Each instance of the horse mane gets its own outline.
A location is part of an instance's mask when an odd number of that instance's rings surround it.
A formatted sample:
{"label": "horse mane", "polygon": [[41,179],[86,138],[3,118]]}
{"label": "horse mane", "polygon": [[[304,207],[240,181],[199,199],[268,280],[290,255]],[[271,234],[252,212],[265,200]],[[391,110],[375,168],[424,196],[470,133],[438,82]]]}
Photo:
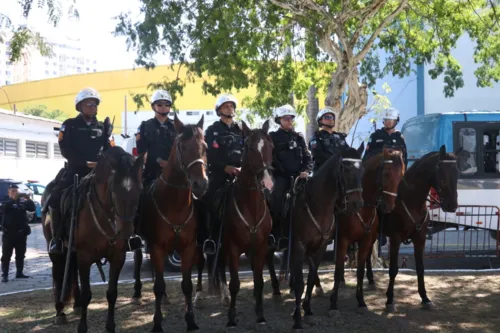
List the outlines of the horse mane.
{"label": "horse mane", "polygon": [[182,138],[182,140],[189,140],[194,137],[197,139],[202,139],[203,137],[203,132],[199,130],[200,128],[196,125],[192,124],[188,124],[183,126],[180,132],[178,135],[179,138]]}
{"label": "horse mane", "polygon": [[406,168],[403,159],[403,153],[399,150],[385,150],[378,153],[367,159],[364,163],[365,170],[372,169],[373,167],[377,168],[383,160],[391,160],[394,164],[398,166],[402,166],[404,172]]}
{"label": "horse mane", "polygon": [[[423,165],[429,161],[433,158],[437,157],[438,159],[440,152],[438,151],[434,151],[428,153],[424,155],[413,163],[408,169],[406,173],[406,174],[410,176],[414,173],[416,173],[420,166]],[[446,153],[445,156],[444,160],[452,160],[456,159],[456,155],[453,153]]]}

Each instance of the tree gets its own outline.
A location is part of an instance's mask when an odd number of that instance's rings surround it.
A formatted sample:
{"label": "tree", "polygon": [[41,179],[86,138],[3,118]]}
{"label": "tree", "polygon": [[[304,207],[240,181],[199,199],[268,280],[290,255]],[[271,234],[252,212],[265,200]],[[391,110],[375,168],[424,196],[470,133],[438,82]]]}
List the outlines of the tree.
{"label": "tree", "polygon": [[31,106],[24,108],[22,112],[27,115],[29,115],[50,119],[61,120],[61,121],[65,120],[66,116],[61,110],[55,109],[57,110],[48,111],[46,105],[40,104],[42,105]]}
{"label": "tree", "polygon": [[[10,62],[15,62],[21,59],[24,50],[28,47],[33,47],[39,51],[42,56],[52,57],[53,55],[52,49],[50,45],[44,37],[40,33],[33,30],[25,25],[20,25],[18,26],[11,26],[12,32],[11,30],[10,44],[8,50],[10,54],[9,59]],[[65,0],[61,1],[45,0],[36,0],[36,7],[47,10],[48,22],[56,27],[63,16],[63,13],[66,8],[67,14],[74,17],[78,17],[78,12],[75,6],[76,0]],[[35,5],[33,0],[18,0],[19,5],[22,7],[24,18],[28,19],[30,13]],[[0,42],[3,43],[7,40],[7,34],[0,35]],[[68,7],[64,7],[64,3],[68,5]]]}
{"label": "tree", "polygon": [[[463,85],[461,67],[450,53],[460,36],[466,33],[477,42],[475,60],[482,65],[476,73],[479,86],[487,86],[500,77],[498,39],[497,1],[471,0],[464,1],[450,0],[419,1],[415,0],[340,0],[336,1],[316,0],[269,0],[265,1],[241,0],[182,1],[178,0],[141,0],[141,20],[133,20],[129,14],[120,14],[115,34],[127,36],[128,47],[137,50],[136,64],[154,69],[153,56],[158,53],[168,53],[173,64],[189,69],[186,77],[167,78],[154,86],[169,89],[175,95],[182,94],[184,85],[195,77],[203,78],[203,92],[214,95],[223,91],[236,90],[255,85],[257,89],[256,97],[244,102],[246,106],[264,115],[274,107],[289,102],[289,96],[292,91],[299,110],[304,111],[307,92],[312,84],[326,96],[324,104],[340,112],[340,130],[347,131],[366,111],[368,96],[367,90],[380,78],[387,74],[403,77],[412,72],[412,64],[431,64],[431,78],[443,77],[445,83],[444,94],[448,97]],[[388,54],[382,63],[376,50],[383,50]],[[342,106],[341,97],[344,92],[347,98]],[[144,96],[136,96],[138,104]]]}

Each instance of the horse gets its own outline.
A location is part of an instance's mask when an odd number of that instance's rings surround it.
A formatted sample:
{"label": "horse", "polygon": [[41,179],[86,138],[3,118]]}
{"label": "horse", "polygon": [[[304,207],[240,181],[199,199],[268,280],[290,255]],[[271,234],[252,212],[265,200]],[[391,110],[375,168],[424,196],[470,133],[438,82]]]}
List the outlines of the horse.
{"label": "horse", "polygon": [[[240,288],[240,282],[238,273],[240,254],[246,253],[250,261],[254,279],[254,295],[256,302],[255,309],[258,325],[264,325],[266,322],[263,309],[263,267],[266,262],[268,251],[268,238],[272,228],[272,222],[270,213],[264,193],[264,188],[271,190],[274,184],[271,174],[273,143],[268,133],[269,129],[269,120],[267,120],[260,129],[251,130],[243,120],[242,128],[245,139],[241,171],[228,191],[225,200],[225,209],[222,222],[224,227],[223,240],[223,246],[221,256],[222,267],[228,262],[230,274],[229,290],[230,294],[230,303],[228,315],[227,329],[236,328],[236,298]],[[225,274],[221,274],[223,292],[228,290],[225,278]]]}
{"label": "horse", "polygon": [[[92,264],[106,258],[110,266],[108,288],[107,292],[108,310],[106,328],[107,332],[115,332],[115,325],[114,314],[117,295],[117,285],[120,273],[125,261],[128,240],[133,232],[133,221],[139,201],[139,194],[142,188],[142,168],[145,156],[140,156],[136,159],[119,147],[110,147],[102,152],[95,167],[91,173],[83,178],[78,188],[78,195],[77,207],[70,208],[77,210],[74,234],[68,237],[74,237],[74,249],[77,254],[71,256],[70,267],[78,267],[70,269],[71,273],[79,272],[81,287],[81,315],[78,329],[78,333],[84,333],[88,332],[87,321],[87,311],[92,295],[90,285],[90,269]],[[59,256],[53,263],[53,278],[57,290],[62,283],[62,277],[60,273],[64,271],[64,256]],[[68,207],[72,187],[63,192],[61,207]],[[56,298],[56,316],[63,316],[61,305]],[[46,215],[45,229],[50,228],[50,215]],[[50,233],[46,231],[47,246],[50,239]],[[77,283],[73,274],[72,281]]]}
{"label": "horse", "polygon": [[[155,309],[152,332],[163,332],[162,325],[163,316],[161,310],[162,297],[165,295],[164,262],[165,255],[170,254],[175,250],[180,254],[182,277],[181,287],[185,297],[185,317],[188,332],[199,329],[195,322],[192,301],[192,289],[191,272],[198,256],[197,247],[198,211],[195,207],[193,196],[200,198],[206,192],[208,185],[208,180],[206,172],[206,154],[207,146],[204,140],[203,127],[204,116],[196,125],[184,125],[175,114],[174,119],[174,124],[177,134],[168,161],[168,165],[163,169],[161,174],[144,194],[139,226],[140,234],[144,236],[150,249],[150,256],[155,275],[154,285],[155,303]],[[137,303],[140,299],[142,286],[139,274],[135,274],[135,288],[133,300]],[[135,271],[140,272],[140,262],[135,255]]]}
{"label": "horse", "polygon": [[[379,230],[378,208],[384,215],[389,213],[395,208],[398,186],[405,172],[405,166],[401,151],[385,148],[382,152],[363,162],[364,172],[362,179],[363,195],[364,206],[359,213],[341,215],[339,224],[335,226],[336,238],[336,259],[334,288],[330,297],[331,303],[331,310],[338,311],[337,303],[339,288],[344,279],[344,268],[345,256],[349,245],[358,242],[357,269],[357,278],[356,297],[360,309],[367,309],[363,293],[363,283],[366,261],[368,272],[372,272],[370,256],[372,245],[376,241]],[[367,276],[370,284],[374,283],[372,274]]]}
{"label": "horse", "polygon": [[454,153],[446,153],[446,148],[443,144],[438,152],[431,152],[421,157],[408,169],[399,185],[396,205],[393,211],[386,216],[382,224],[382,231],[389,237],[390,261],[389,275],[390,279],[386,294],[387,298],[386,309],[389,313],[395,311],[394,298],[394,289],[395,279],[398,273],[398,260],[400,245],[403,241],[412,240],[414,247],[414,254],[418,283],[418,292],[422,300],[421,307],[429,310],[433,305],[426,293],[424,281],[424,273],[423,256],[429,219],[429,212],[425,203],[431,187],[435,189],[439,196],[438,200],[443,211],[453,213],[458,208],[457,197],[457,181],[459,172],[458,165],[460,161],[461,148]]}
{"label": "horse", "polygon": [[359,211],[363,205],[361,178],[363,170],[361,155],[364,149],[364,142],[358,149],[348,148],[342,151],[338,151],[328,159],[312,177],[308,179],[304,187],[295,197],[292,206],[292,218],[291,279],[295,296],[295,306],[293,314],[294,323],[293,330],[302,330],[300,302],[304,289],[302,266],[305,258],[309,263],[309,273],[306,293],[303,304],[306,317],[312,315],[310,304],[313,285],[318,281],[317,273],[319,264],[325,252],[328,241],[332,238],[335,222],[334,214],[337,209],[337,205],[341,205],[340,209],[354,213]]}

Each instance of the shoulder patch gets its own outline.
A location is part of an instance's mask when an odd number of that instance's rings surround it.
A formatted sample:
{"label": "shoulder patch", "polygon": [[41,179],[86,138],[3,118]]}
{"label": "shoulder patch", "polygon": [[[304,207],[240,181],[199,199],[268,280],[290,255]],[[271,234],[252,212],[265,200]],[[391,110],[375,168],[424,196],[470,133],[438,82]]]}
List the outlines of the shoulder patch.
{"label": "shoulder patch", "polygon": [[63,124],[60,128],[60,132],[64,132],[66,127],[67,126]]}
{"label": "shoulder patch", "polygon": [[310,144],[312,148],[316,148],[317,144],[317,142],[314,138],[313,140],[311,140]]}
{"label": "shoulder patch", "polygon": [[372,142],[372,138],[371,135],[367,142],[368,144]]}

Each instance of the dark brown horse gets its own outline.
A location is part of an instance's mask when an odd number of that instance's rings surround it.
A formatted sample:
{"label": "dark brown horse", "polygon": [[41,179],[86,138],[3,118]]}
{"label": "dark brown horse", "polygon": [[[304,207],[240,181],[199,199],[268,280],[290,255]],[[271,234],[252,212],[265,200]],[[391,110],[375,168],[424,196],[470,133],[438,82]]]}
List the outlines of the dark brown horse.
{"label": "dark brown horse", "polygon": [[[249,258],[254,278],[254,296],[256,301],[255,310],[257,317],[257,324],[265,324],[263,305],[263,270],[268,251],[268,238],[272,228],[272,222],[264,193],[264,188],[270,189],[274,186],[271,175],[272,153],[273,147],[271,138],[268,134],[269,126],[269,121],[266,121],[261,129],[250,130],[244,121],[242,127],[245,140],[241,171],[226,196],[225,209],[223,220],[224,229],[223,246],[221,257],[225,255],[229,264],[230,276],[229,290],[231,299],[228,315],[227,328],[236,327],[236,311],[235,306],[237,294],[240,288],[240,282],[238,272],[240,256],[245,252]],[[223,292],[227,291],[227,285],[224,277],[222,277],[223,286]]]}
{"label": "dark brown horse", "polygon": [[[349,245],[358,242],[357,267],[357,280],[356,297],[360,308],[366,308],[363,292],[363,281],[365,270],[365,261],[371,272],[371,261],[369,257],[373,244],[376,240],[379,229],[378,209],[385,214],[389,213],[395,208],[398,186],[405,172],[405,166],[401,151],[385,150],[365,161],[363,165],[365,171],[362,178],[363,196],[364,205],[360,212],[352,214],[342,214],[338,226],[336,252],[335,279],[333,291],[331,297],[331,310],[338,310],[337,303],[339,287],[344,277],[344,268],[345,256]],[[372,276],[370,282],[374,281]]]}
{"label": "dark brown horse", "polygon": [[382,224],[383,232],[389,237],[390,259],[390,267],[389,272],[390,280],[387,292],[386,310],[390,312],[396,310],[393,302],[395,278],[398,272],[398,259],[400,244],[404,241],[411,240],[414,245],[414,253],[418,282],[418,291],[422,301],[422,307],[427,309],[432,307],[432,303],[428,297],[425,290],[423,256],[425,246],[429,214],[426,203],[430,188],[433,187],[438,192],[441,208],[446,212],[455,212],[458,206],[457,199],[457,182],[459,171],[457,165],[457,155],[460,154],[460,150],[455,153],[446,153],[446,147],[442,145],[439,152],[432,152],[425,155],[418,160],[407,170],[398,190],[398,196],[395,208],[390,214],[386,216]]}
{"label": "dark brown horse", "polygon": [[[197,248],[196,243],[198,215],[193,196],[200,197],[205,193],[208,185],[208,180],[206,172],[206,146],[203,133],[203,116],[197,125],[184,125],[175,114],[174,123],[177,135],[168,160],[168,165],[162,172],[145,194],[140,219],[140,232],[145,238],[150,249],[151,261],[155,274],[154,288],[155,300],[155,308],[153,332],[163,332],[162,325],[163,316],[161,310],[162,298],[165,292],[164,269],[165,256],[176,251],[180,254],[182,277],[181,287],[185,297],[185,317],[188,332],[199,329],[195,322],[192,301],[192,289],[191,272],[197,258]],[[141,291],[140,275],[136,273],[136,278],[134,298],[141,298]],[[141,264],[136,260],[136,272]]]}
{"label": "dark brown horse", "polygon": [[292,205],[292,219],[293,227],[292,238],[291,281],[295,295],[294,323],[293,330],[302,330],[302,323],[300,303],[304,288],[304,284],[302,268],[304,259],[307,259],[309,264],[309,273],[306,293],[303,304],[306,316],[312,315],[310,304],[312,289],[318,279],[317,274],[319,264],[325,252],[328,241],[332,238],[335,223],[334,212],[340,210],[352,213],[359,212],[363,205],[361,178],[363,170],[361,159],[361,155],[364,149],[364,143],[358,149],[350,148],[335,154],[308,180],[304,188],[295,199]]}
{"label": "dark brown horse", "polygon": [[[87,333],[87,311],[92,295],[90,287],[90,266],[104,258],[109,262],[110,269],[107,294],[108,304],[108,313],[106,327],[107,332],[115,332],[115,325],[114,314],[117,295],[117,286],[119,275],[124,264],[128,239],[133,234],[133,221],[139,201],[139,194],[142,188],[142,177],[143,155],[136,159],[119,147],[111,147],[101,154],[95,168],[89,175],[82,179],[78,189],[80,195],[77,206],[77,221],[74,232],[74,248],[77,256],[69,264],[73,266],[77,263],[81,286],[81,316],[78,328],[79,333]],[[60,258],[52,262],[54,266],[63,265],[55,268],[57,272],[64,272],[64,261]],[[64,207],[67,207],[67,201],[72,199],[69,190],[63,195]],[[53,276],[56,286],[62,285],[62,276],[58,274]],[[45,227],[50,229],[50,216],[46,216]],[[57,315],[61,315],[59,311],[60,305],[56,299]],[[46,239],[50,241],[49,232],[46,232]],[[71,278],[75,284],[75,275]]]}

